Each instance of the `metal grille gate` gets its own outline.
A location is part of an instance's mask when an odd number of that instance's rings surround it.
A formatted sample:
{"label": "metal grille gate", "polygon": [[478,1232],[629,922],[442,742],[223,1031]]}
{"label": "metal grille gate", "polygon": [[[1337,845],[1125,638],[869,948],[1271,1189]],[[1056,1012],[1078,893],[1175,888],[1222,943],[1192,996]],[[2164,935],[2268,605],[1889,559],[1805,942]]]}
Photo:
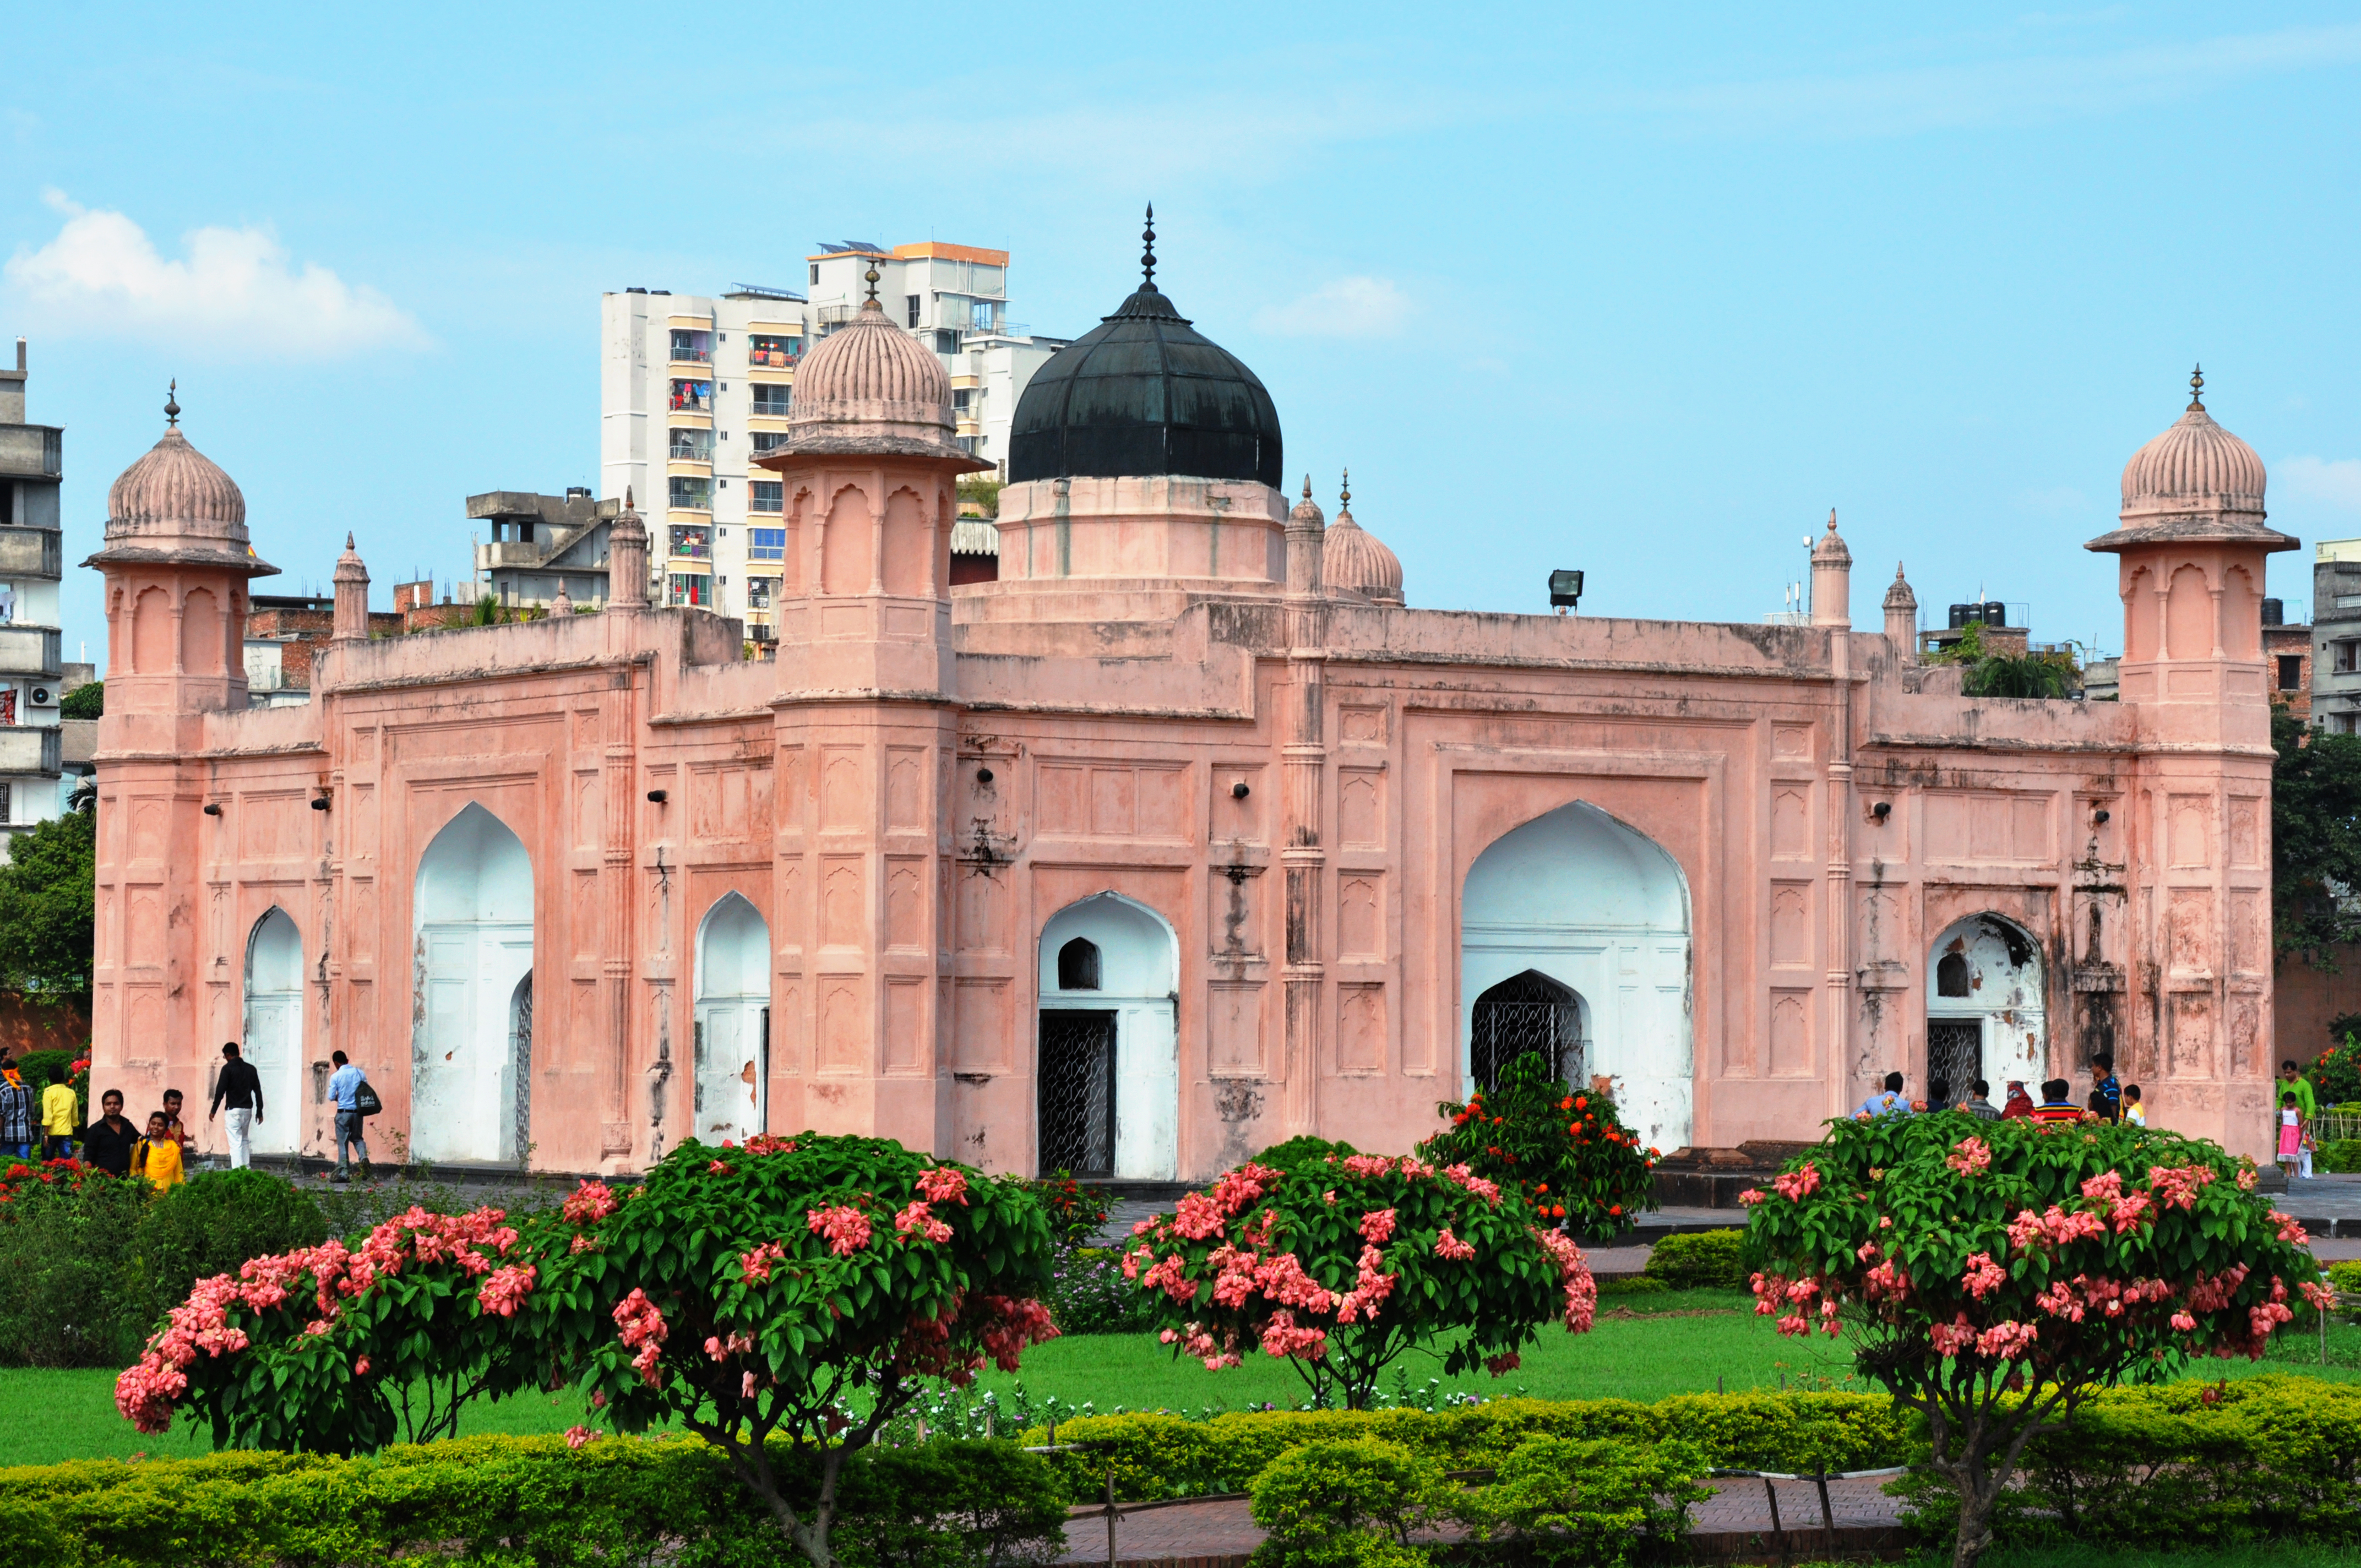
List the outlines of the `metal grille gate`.
{"label": "metal grille gate", "polygon": [[1946,1079],[1951,1104],[1960,1103],[1971,1096],[1973,1083],[1983,1076],[1982,1066],[1982,1025],[1981,1020],[1929,1020],[1927,1025],[1927,1087],[1938,1078]]}
{"label": "metal grille gate", "polygon": [[1496,1087],[1500,1070],[1524,1054],[1539,1053],[1555,1074],[1572,1085],[1582,1085],[1584,1065],[1580,1004],[1574,991],[1530,970],[1486,991],[1477,1000],[1472,1015],[1470,1069],[1477,1087],[1488,1091]]}
{"label": "metal grille gate", "polygon": [[1054,1009],[1040,1014],[1038,1063],[1038,1156],[1041,1173],[1063,1169],[1081,1177],[1110,1178],[1114,1175],[1116,1014],[1112,1011]]}
{"label": "metal grille gate", "polygon": [[511,1046],[514,1084],[513,1144],[515,1157],[522,1168],[529,1165],[533,1145],[531,1124],[531,1085],[533,1006],[532,973],[530,970],[519,982],[512,998],[514,1023]]}

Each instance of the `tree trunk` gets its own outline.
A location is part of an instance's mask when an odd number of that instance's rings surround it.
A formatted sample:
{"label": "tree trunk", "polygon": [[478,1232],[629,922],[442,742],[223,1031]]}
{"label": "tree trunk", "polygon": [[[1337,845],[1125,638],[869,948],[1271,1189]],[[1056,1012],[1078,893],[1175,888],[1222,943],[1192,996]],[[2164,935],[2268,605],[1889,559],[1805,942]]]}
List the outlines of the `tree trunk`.
{"label": "tree trunk", "polygon": [[1992,1520],[2002,1483],[1997,1476],[1984,1478],[1981,1483],[1963,1475],[1960,1483],[1960,1507],[1952,1568],[1974,1568],[1981,1555],[1993,1544]]}

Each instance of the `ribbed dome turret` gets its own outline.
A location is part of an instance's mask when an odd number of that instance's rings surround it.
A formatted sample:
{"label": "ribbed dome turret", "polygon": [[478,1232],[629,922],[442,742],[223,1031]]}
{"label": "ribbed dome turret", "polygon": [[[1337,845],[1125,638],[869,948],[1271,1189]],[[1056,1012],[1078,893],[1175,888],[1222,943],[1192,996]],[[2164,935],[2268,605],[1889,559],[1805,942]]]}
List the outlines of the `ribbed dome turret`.
{"label": "ribbed dome turret", "polygon": [[250,549],[243,493],[225,471],[195,449],[177,425],[176,385],[166,405],[169,427],[155,445],[121,473],[109,488],[104,549],[84,564],[99,565],[135,562],[227,565],[246,577],[276,574],[276,569],[260,561]]}
{"label": "ribbed dome turret", "polygon": [[2120,528],[2084,546],[2094,551],[2115,551],[2139,543],[2204,539],[2256,543],[2271,551],[2296,548],[2297,541],[2266,526],[2266,471],[2255,449],[2217,423],[2202,404],[2202,369],[2191,376],[2191,400],[2179,421],[2136,452],[2122,473]]}
{"label": "ribbed dome turret", "polygon": [[1398,606],[1404,602],[1402,568],[1397,555],[1387,546],[1357,523],[1349,510],[1349,488],[1342,491],[1339,514],[1324,533],[1323,578],[1330,588],[1348,591],[1376,603]]}
{"label": "ribbed dome turret", "polygon": [[245,505],[240,489],[223,469],[197,451],[175,426],[118,477],[109,489],[106,536],[110,540],[129,532],[160,531],[214,532],[245,540]]}
{"label": "ribbed dome turret", "polygon": [[963,461],[971,467],[985,466],[960,451],[953,441],[950,378],[936,356],[891,322],[873,297],[848,324],[829,334],[805,359],[796,379],[785,453],[789,455],[863,455],[940,457]]}

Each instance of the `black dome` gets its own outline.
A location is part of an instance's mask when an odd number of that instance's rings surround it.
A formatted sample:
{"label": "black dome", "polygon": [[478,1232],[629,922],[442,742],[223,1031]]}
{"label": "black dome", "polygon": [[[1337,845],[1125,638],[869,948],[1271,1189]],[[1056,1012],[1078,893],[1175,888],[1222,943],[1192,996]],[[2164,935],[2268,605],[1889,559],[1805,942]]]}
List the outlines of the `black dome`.
{"label": "black dome", "polygon": [[1281,438],[1275,405],[1262,383],[1243,362],[1194,331],[1166,297],[1148,281],[1095,328],[1056,354],[1033,377],[1018,402],[1011,430],[1008,477],[1012,483],[1064,477],[1181,476],[1210,479],[1253,480],[1278,488],[1282,472]]}

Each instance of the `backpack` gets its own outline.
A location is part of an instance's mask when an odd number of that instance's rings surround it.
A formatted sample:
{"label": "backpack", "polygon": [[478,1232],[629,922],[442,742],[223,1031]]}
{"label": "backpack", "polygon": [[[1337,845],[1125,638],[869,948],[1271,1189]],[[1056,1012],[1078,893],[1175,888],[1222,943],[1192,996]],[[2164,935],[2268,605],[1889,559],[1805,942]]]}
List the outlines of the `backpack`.
{"label": "backpack", "polygon": [[383,1108],[381,1101],[370,1084],[364,1079],[355,1089],[355,1109],[357,1115],[366,1118],[381,1113]]}

